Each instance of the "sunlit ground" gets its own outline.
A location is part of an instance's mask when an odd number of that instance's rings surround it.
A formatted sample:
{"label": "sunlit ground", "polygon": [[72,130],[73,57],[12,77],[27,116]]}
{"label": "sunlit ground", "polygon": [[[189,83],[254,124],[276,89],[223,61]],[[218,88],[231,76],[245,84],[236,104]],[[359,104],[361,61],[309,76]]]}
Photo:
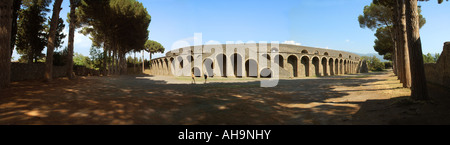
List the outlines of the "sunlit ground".
{"label": "sunlit ground", "polygon": [[[223,83],[222,78],[209,78],[205,85],[203,78],[196,78],[196,84],[191,84],[191,77],[183,77],[153,76],[146,75],[115,77],[95,77],[79,78],[73,81],[65,79],[59,79],[48,84],[38,81],[14,82],[11,87],[0,91],[0,124],[244,124],[265,124],[269,125],[286,124],[450,124],[446,113],[448,99],[436,97],[434,103],[402,103],[405,97],[409,95],[410,91],[401,87],[400,83],[390,71],[374,73],[353,75],[280,80],[279,86],[271,88],[261,88],[258,80],[249,78],[245,79],[232,78]],[[449,92],[432,86],[432,95],[438,96]]]}

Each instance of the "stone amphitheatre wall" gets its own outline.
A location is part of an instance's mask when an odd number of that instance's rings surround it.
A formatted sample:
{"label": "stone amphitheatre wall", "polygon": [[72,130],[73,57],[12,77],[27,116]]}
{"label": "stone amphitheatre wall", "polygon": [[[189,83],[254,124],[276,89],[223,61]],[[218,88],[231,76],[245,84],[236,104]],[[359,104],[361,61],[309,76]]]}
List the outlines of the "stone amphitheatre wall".
{"label": "stone amphitheatre wall", "polygon": [[[257,44],[235,45],[205,45],[201,47],[193,46],[179,49],[168,52],[165,57],[156,58],[151,60],[151,73],[157,75],[173,75],[172,72],[179,73],[173,70],[180,70],[187,67],[197,76],[201,76],[205,73],[210,76],[227,77],[270,77],[273,71],[272,63],[279,67],[279,77],[298,77],[325,76],[345,74],[359,73],[361,65],[360,56],[352,53],[327,49],[284,44],[280,44],[275,46]],[[196,59],[201,59],[199,67],[195,67],[194,63]],[[184,62],[192,62],[190,66]],[[183,74],[186,76],[190,76],[190,74]]]}
{"label": "stone amphitheatre wall", "polygon": [[446,42],[445,44],[444,42],[444,47],[442,52],[437,62],[435,63],[425,64],[425,66],[424,67],[427,81],[431,83],[440,85],[445,87],[450,88],[450,42]]}

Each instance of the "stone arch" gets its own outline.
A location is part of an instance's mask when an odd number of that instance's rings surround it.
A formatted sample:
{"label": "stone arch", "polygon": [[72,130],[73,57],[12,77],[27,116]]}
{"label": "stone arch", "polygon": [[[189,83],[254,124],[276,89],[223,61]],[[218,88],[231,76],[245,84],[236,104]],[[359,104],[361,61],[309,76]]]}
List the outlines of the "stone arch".
{"label": "stone arch", "polygon": [[337,59],[335,59],[335,66],[334,64],[335,68],[335,72],[334,70],[335,75],[338,75],[339,73],[339,60]]}
{"label": "stone arch", "polygon": [[316,56],[312,58],[312,62],[313,70],[314,73],[313,74],[317,76],[320,76],[320,61],[318,57]]}
{"label": "stone arch", "polygon": [[172,57],[169,59],[170,63],[170,70],[173,75],[174,73],[173,74],[174,69],[174,63],[173,65],[174,58]]}
{"label": "stone arch", "polygon": [[271,78],[272,76],[272,70],[268,68],[264,68],[262,69],[261,69],[260,73],[260,77],[263,78]]}
{"label": "stone arch", "polygon": [[[278,56],[277,54],[274,58],[275,63],[279,65],[281,67],[279,68],[284,68],[284,60],[283,56],[278,54]],[[278,62],[275,61],[278,60]]]}
{"label": "stone arch", "polygon": [[309,65],[310,63],[310,58],[309,60],[308,56],[302,56],[301,59],[301,66],[300,71],[301,69],[301,75],[305,77],[309,77],[310,75],[309,71],[310,67]]}
{"label": "stone arch", "polygon": [[324,56],[329,56],[328,52],[324,52]]}
{"label": "stone arch", "polygon": [[258,66],[257,61],[256,61],[253,59],[248,59],[245,64],[246,74],[247,77],[257,77],[258,75]]}
{"label": "stone arch", "polygon": [[213,70],[214,68],[214,63],[212,59],[208,58],[207,58],[203,61],[203,65],[204,69],[202,70],[206,71],[205,73],[210,77],[212,77],[214,74]]}
{"label": "stone arch", "polygon": [[177,67],[181,69],[184,67],[183,60],[184,59],[180,56],[177,57],[178,65]]}
{"label": "stone arch", "polygon": [[279,49],[275,47],[273,47],[270,52],[273,53],[278,53],[279,51]]}
{"label": "stone arch", "polygon": [[290,55],[288,58],[287,62],[288,66],[287,64],[287,69],[290,74],[290,76],[294,77],[298,77],[298,70],[297,66],[298,66],[297,64],[298,60],[296,56],[294,55]]}
{"label": "stone arch", "polygon": [[348,61],[346,60],[344,60],[344,74],[348,74]]}
{"label": "stone arch", "polygon": [[242,56],[240,54],[234,53],[234,54],[230,56],[231,63],[232,65],[233,73],[235,77],[242,77]]}
{"label": "stone arch", "polygon": [[342,58],[342,54],[339,54],[339,57]]}
{"label": "stone arch", "polygon": [[308,54],[308,51],[306,50],[302,50],[301,53],[304,54]]}
{"label": "stone arch", "polygon": [[340,59],[339,66],[339,74],[344,74],[343,71],[344,69],[343,68],[344,64],[343,66],[343,61],[344,60]]}
{"label": "stone arch", "polygon": [[314,53],[314,55],[320,55],[320,54],[318,50],[315,50]]}
{"label": "stone arch", "polygon": [[218,65],[219,69],[218,67],[219,71],[219,76],[226,77],[227,75],[227,64],[226,55],[224,54],[218,54],[216,57],[216,61]]}
{"label": "stone arch", "polygon": [[327,65],[328,62],[326,58],[324,56],[321,61],[322,68],[322,72],[323,76],[328,76],[328,68],[327,70],[328,63]]}
{"label": "stone arch", "polygon": [[330,75],[329,73],[330,77],[331,75],[335,75],[334,69],[335,71],[334,66],[334,62],[332,58],[330,58],[328,62],[329,67],[329,71]]}

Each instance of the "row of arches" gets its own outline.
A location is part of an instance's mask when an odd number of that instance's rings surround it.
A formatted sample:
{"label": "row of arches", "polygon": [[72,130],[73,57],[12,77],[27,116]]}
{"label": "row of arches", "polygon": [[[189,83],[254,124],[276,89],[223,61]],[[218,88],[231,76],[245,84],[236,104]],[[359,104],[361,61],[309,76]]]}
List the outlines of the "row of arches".
{"label": "row of arches", "polygon": [[[260,60],[266,59],[267,63],[263,66],[257,59],[245,59],[239,54],[235,53],[228,57],[224,54],[219,54],[214,57],[203,58],[202,63],[200,68],[194,66],[194,56],[190,55],[184,57],[180,56],[168,58],[160,58],[151,61],[151,72],[156,75],[172,75],[172,71],[177,67],[182,70],[185,67],[190,67],[191,73],[199,77],[205,74],[209,76],[230,77],[272,77],[273,69],[270,67],[272,60],[269,54],[262,54]],[[349,60],[351,59],[334,58],[325,56],[307,55],[303,55],[299,56],[295,55],[289,55],[286,57],[278,54],[273,57],[273,61],[276,60],[274,64],[279,66],[279,77],[299,77],[322,76],[338,75],[343,74],[358,73],[359,67],[359,61]],[[190,62],[191,66],[185,66],[184,61]]]}

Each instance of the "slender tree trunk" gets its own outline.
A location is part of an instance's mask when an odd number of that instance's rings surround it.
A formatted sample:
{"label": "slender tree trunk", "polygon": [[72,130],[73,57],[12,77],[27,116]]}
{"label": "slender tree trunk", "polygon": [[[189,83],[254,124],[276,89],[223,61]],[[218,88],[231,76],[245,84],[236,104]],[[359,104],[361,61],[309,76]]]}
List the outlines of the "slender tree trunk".
{"label": "slender tree trunk", "polygon": [[409,51],[407,38],[406,25],[406,13],[405,15],[406,10],[406,6],[403,0],[400,0],[400,12],[401,12],[399,16],[401,16],[400,19],[401,20],[400,27],[400,34],[401,34],[399,38],[400,42],[400,49],[402,49],[404,54],[403,55],[403,63],[404,65],[402,69],[403,69],[404,77],[403,87],[406,88],[410,88],[411,86],[411,71],[410,66]]}
{"label": "slender tree trunk", "polygon": [[404,52],[404,48],[402,45],[402,26],[401,17],[402,19],[401,11],[403,0],[396,0],[396,6],[394,15],[395,17],[394,22],[397,26],[397,35],[396,35],[398,39],[397,40],[397,57],[396,55],[397,63],[398,77],[401,83],[404,84],[405,84],[405,77],[404,60],[403,58],[405,57]]}
{"label": "slender tree trunk", "polygon": [[56,30],[59,18],[59,14],[61,9],[61,5],[63,0],[55,0],[54,6],[53,7],[53,11],[52,18],[50,23],[50,27],[48,39],[47,50],[46,64],[45,79],[47,81],[52,81],[52,77],[53,57],[54,48],[55,46]]}
{"label": "slender tree trunk", "polygon": [[67,63],[68,61],[67,68],[67,76],[69,79],[73,79],[74,78],[73,73],[73,62],[74,44],[74,37],[76,18],[75,11],[76,7],[75,4],[76,6],[75,0],[70,0],[70,13],[69,17],[70,21],[69,27],[68,46],[68,50]]}
{"label": "slender tree trunk", "polygon": [[10,46],[11,52],[10,51],[11,56],[12,56],[14,49],[16,38],[16,36],[18,28],[17,20],[18,16],[18,12],[20,9],[21,3],[22,5],[22,0],[14,0],[13,5],[13,11],[12,15],[13,15],[12,19],[12,23],[11,40]]}
{"label": "slender tree trunk", "polygon": [[409,54],[411,66],[411,98],[418,100],[429,100],[428,92],[423,63],[423,55],[422,51],[420,35],[419,30],[420,29],[419,24],[419,16],[418,11],[417,0],[406,0],[406,25],[408,37]]}
{"label": "slender tree trunk", "polygon": [[32,48],[30,47],[28,51],[28,61],[27,59],[28,63],[28,64],[32,64],[34,59],[34,52]]}
{"label": "slender tree trunk", "polygon": [[13,0],[3,0],[0,4],[0,71],[0,88],[2,88],[10,83],[10,75],[11,57],[10,53],[11,49],[10,50],[11,36],[12,14]]}
{"label": "slender tree trunk", "polygon": [[145,66],[144,53],[146,51],[142,50],[142,72],[143,74],[145,70]]}
{"label": "slender tree trunk", "polygon": [[398,19],[398,15],[394,15],[396,14],[398,10],[397,9],[397,5],[390,10],[394,12],[393,19],[394,20],[393,25],[392,31],[390,32],[391,34],[392,40],[394,45],[393,48],[392,58],[393,60],[393,70],[394,74],[398,76],[398,71],[397,67],[398,63],[397,58],[398,52],[397,54],[398,48],[398,44],[399,46],[398,39],[399,26],[396,20]]}
{"label": "slender tree trunk", "polygon": [[108,75],[112,74],[112,61],[111,48],[109,44],[107,43],[105,43],[109,46],[107,47],[108,49]]}
{"label": "slender tree trunk", "polygon": [[136,59],[137,59],[136,56],[136,52],[134,52],[133,66],[134,72],[134,73],[138,72],[136,70],[136,62],[137,64]]}
{"label": "slender tree trunk", "polygon": [[108,70],[107,66],[108,68],[107,62],[108,64],[108,59],[107,54],[108,56],[108,50],[107,52],[108,48],[107,39],[108,38],[104,37],[103,52],[103,61],[102,65],[103,67],[102,76],[107,76],[108,74],[107,70]]}

